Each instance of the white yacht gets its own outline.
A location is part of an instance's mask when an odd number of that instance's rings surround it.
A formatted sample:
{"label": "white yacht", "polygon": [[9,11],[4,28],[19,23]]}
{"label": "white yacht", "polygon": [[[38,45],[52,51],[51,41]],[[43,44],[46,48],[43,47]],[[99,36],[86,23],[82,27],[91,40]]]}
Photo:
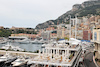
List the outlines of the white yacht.
{"label": "white yacht", "polygon": [[46,48],[44,47],[48,44],[44,44],[40,47],[42,48]]}
{"label": "white yacht", "polygon": [[19,66],[23,66],[23,65],[27,64],[28,61],[24,59],[18,58],[18,59],[11,63],[13,67]]}
{"label": "white yacht", "polygon": [[69,44],[64,43],[62,44],[63,43],[58,43],[50,44],[46,45],[44,49],[43,47],[42,54],[40,50],[39,51],[39,55],[33,59],[32,58],[31,63],[35,64],[34,65],[34,67],[37,66],[37,67],[42,66],[46,67],[46,66],[50,67],[49,66],[53,67],[52,66],[56,67],[54,66],[59,67],[78,67],[79,61],[80,58],[82,53],[82,49],[78,41],[71,41],[71,39],[69,43],[68,41]]}
{"label": "white yacht", "polygon": [[0,44],[4,44],[7,43],[7,39],[2,37],[0,39]]}
{"label": "white yacht", "polygon": [[35,44],[43,44],[44,42],[43,38],[41,37],[37,37],[39,38],[34,39],[36,40],[30,41],[30,43]]}
{"label": "white yacht", "polygon": [[38,40],[36,39],[32,41],[30,41],[30,43],[35,44],[39,43],[38,42]]}
{"label": "white yacht", "polygon": [[7,55],[3,55],[5,56],[0,57],[0,63],[3,62],[7,61],[8,59]]}
{"label": "white yacht", "polygon": [[44,42],[43,38],[39,38],[41,39],[38,39],[38,44],[43,44]]}
{"label": "white yacht", "polygon": [[8,61],[14,59],[16,57],[10,56],[7,52],[5,55],[0,57],[0,63]]}
{"label": "white yacht", "polygon": [[10,36],[9,39],[9,41],[19,43],[25,44],[30,43],[30,39],[29,39],[26,37],[20,36],[22,37],[14,36]]}
{"label": "white yacht", "polygon": [[14,46],[8,43],[8,44],[1,47],[1,49],[9,50],[20,51],[24,51],[24,49],[22,49],[18,46]]}

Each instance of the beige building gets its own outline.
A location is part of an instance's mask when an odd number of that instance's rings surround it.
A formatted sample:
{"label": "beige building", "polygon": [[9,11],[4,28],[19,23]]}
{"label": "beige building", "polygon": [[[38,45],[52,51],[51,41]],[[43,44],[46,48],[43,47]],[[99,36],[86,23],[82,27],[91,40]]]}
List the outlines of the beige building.
{"label": "beige building", "polygon": [[65,28],[63,27],[58,27],[57,32],[57,37],[60,38],[64,38],[65,36]]}
{"label": "beige building", "polygon": [[15,37],[13,36],[20,37],[27,37],[33,39],[37,37],[40,37],[42,35],[38,34],[28,34],[20,33],[18,34],[11,34],[11,37]]}
{"label": "beige building", "polygon": [[57,37],[57,30],[53,30],[50,34],[50,38],[52,39],[56,39]]}
{"label": "beige building", "polygon": [[94,28],[93,31],[93,38],[92,42],[94,42],[95,48],[94,47],[95,53],[95,58],[100,59],[100,28]]}

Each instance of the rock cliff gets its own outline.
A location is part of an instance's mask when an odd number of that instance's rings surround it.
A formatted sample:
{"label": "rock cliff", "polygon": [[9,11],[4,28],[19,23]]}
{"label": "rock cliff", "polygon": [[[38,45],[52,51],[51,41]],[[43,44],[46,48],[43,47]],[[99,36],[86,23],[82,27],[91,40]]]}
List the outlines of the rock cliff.
{"label": "rock cliff", "polygon": [[69,22],[69,18],[68,15],[71,15],[73,18],[77,13],[77,16],[82,17],[83,16],[87,16],[88,14],[99,15],[100,13],[100,7],[99,9],[100,5],[100,0],[88,0],[90,1],[86,1],[81,4],[77,4],[73,5],[72,9],[68,11],[59,17],[55,20],[50,20],[43,23],[37,25],[36,28],[37,29],[41,29],[46,28],[51,25],[57,25],[58,22],[59,24],[63,22],[64,23],[68,23]]}

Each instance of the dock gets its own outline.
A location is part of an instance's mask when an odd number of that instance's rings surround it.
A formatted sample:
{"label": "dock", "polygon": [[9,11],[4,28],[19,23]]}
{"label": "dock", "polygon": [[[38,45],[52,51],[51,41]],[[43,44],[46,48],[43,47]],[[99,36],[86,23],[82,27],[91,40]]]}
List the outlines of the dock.
{"label": "dock", "polygon": [[35,57],[39,55],[38,53],[25,52],[14,51],[10,51],[0,50],[0,55],[6,55],[4,54],[8,53],[14,56],[26,56],[34,58]]}

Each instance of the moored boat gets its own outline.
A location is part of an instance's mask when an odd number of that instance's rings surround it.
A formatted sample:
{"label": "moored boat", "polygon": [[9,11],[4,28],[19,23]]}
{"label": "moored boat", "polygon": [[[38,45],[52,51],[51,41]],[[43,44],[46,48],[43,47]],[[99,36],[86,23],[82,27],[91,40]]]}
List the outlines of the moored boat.
{"label": "moored boat", "polygon": [[26,44],[30,43],[30,39],[27,37],[20,36],[22,37],[14,36],[10,36],[9,39],[9,41],[22,44]]}
{"label": "moored boat", "polygon": [[8,41],[8,44],[1,47],[1,49],[8,50],[20,51],[24,51],[24,49],[23,49],[18,46],[15,46],[11,45]]}
{"label": "moored boat", "polygon": [[0,44],[4,44],[7,43],[7,39],[2,37],[0,39]]}
{"label": "moored boat", "polygon": [[18,59],[11,63],[13,67],[17,67],[22,66],[26,64],[27,64],[28,61],[23,58],[24,59],[19,58]]}
{"label": "moored boat", "polygon": [[8,53],[4,54],[6,55],[0,57],[0,67],[3,65],[8,64],[16,59],[17,58],[12,56]]}

